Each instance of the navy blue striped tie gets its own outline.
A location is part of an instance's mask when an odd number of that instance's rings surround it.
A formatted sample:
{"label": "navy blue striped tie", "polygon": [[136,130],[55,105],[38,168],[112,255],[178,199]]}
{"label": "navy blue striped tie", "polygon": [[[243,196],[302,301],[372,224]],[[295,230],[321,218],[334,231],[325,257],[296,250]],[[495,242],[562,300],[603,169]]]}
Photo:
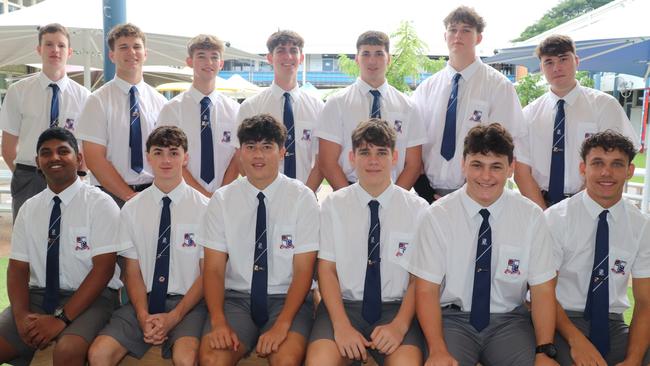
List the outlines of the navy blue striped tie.
{"label": "navy blue striped tie", "polygon": [[137,91],[136,87],[133,85],[129,91],[130,108],[129,110],[130,128],[129,141],[131,169],[137,173],[143,172],[143,159],[142,138],[140,114],[138,99],[136,95]]}
{"label": "navy blue striped tie", "polygon": [[46,285],[42,305],[43,310],[48,314],[52,314],[59,305],[59,246],[61,213],[60,206],[61,200],[57,195],[52,198],[54,203],[51,212],[48,230],[48,239],[46,263]]}
{"label": "navy blue striped tie", "polygon": [[49,127],[54,127],[58,126],[59,112],[59,97],[60,89],[57,84],[52,83],[48,86],[52,88],[52,94],[50,114],[50,120]]}
{"label": "navy blue striped tie", "polygon": [[162,198],[163,204],[161,212],[157,246],[157,251],[152,286],[149,298],[149,314],[165,313],[165,304],[169,281],[169,275],[171,224],[171,218],[170,207],[171,199],[166,196]]}
{"label": "navy blue striped tie", "polygon": [[378,212],[379,204],[378,200],[372,200],[368,203],[370,210],[370,226],[368,238],[368,253],[362,307],[362,316],[369,324],[373,324],[379,320],[382,312],[381,310],[382,306],[380,264],[381,260],[380,255],[380,224]]}
{"label": "navy blue striped tie", "polygon": [[491,278],[491,248],[492,244],[491,233],[491,228],[489,222],[490,213],[486,208],[479,211],[483,219],[479,231],[477,246],[473,287],[472,302],[470,317],[470,323],[476,330],[480,332],[489,324],[490,316],[490,300]]}
{"label": "navy blue striped tie", "polygon": [[552,205],[561,201],[565,198],[564,191],[565,157],[565,119],[564,100],[560,99],[557,103],[557,110],[554,123],[552,146],[552,151],[550,173],[548,195],[549,205]]}
{"label": "navy blue striped tie", "polygon": [[253,320],[258,327],[263,327],[269,319],[267,303],[267,286],[268,276],[267,253],[266,216],[266,210],[264,200],[265,196],[261,191],[257,196],[259,202],[258,204],[256,222],[256,235],[254,259],[253,272],[251,290],[251,315]]}
{"label": "navy blue striped tie", "polygon": [[452,87],[448,102],[445,118],[445,123],[442,140],[441,149],[441,155],[448,161],[452,159],[455,154],[456,144],[456,122],[458,98],[458,86],[461,73],[456,73],[453,79]]}
{"label": "navy blue striped tie", "polygon": [[201,165],[200,176],[203,181],[209,184],[214,178],[214,162],[213,139],[211,128],[210,111],[211,101],[209,97],[205,97],[200,101],[201,115],[200,114],[201,122]]}
{"label": "navy blue striped tie", "polygon": [[609,268],[609,229],[607,219],[608,210],[605,210],[600,213],[597,227],[593,267],[584,315],[585,319],[590,320],[590,326],[589,337],[591,341],[603,357],[607,355],[610,347],[609,342],[609,290],[608,286]]}
{"label": "navy blue striped tie", "polygon": [[377,90],[370,90],[370,92],[373,96],[373,100],[371,108],[370,118],[376,118],[381,119],[381,110],[380,103],[381,93]]}
{"label": "navy blue striped tie", "polygon": [[285,153],[283,174],[288,177],[296,179],[296,166],[295,143],[295,136],[294,117],[290,93],[286,92],[284,94],[284,100],[283,121],[287,131],[287,139],[285,143],[286,152]]}

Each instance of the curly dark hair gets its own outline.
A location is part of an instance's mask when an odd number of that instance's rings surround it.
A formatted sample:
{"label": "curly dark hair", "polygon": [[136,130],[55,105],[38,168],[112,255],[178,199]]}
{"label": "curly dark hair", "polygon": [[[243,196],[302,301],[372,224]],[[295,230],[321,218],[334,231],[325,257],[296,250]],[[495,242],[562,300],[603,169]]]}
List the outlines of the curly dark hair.
{"label": "curly dark hair", "polygon": [[275,142],[280,147],[284,146],[287,136],[287,130],[285,126],[269,114],[259,114],[248,118],[244,119],[238,128],[237,135],[240,144],[251,143],[255,143],[265,141]]}
{"label": "curly dark hair", "polygon": [[618,132],[611,130],[606,130],[592,135],[583,141],[580,152],[582,160],[586,162],[586,157],[592,149],[600,147],[607,152],[615,150],[618,150],[628,156],[628,165],[633,161],[636,154],[636,150],[632,141]]}
{"label": "curly dark hair", "polygon": [[464,158],[469,154],[482,154],[486,155],[490,153],[497,155],[507,155],[509,164],[513,162],[514,156],[514,148],[513,139],[510,133],[499,123],[492,123],[488,125],[478,125],[470,129],[464,140],[463,156]]}
{"label": "curly dark hair", "polygon": [[175,126],[160,126],[153,130],[146,140],[146,150],[148,153],[153,146],[161,147],[181,147],[186,153],[188,149],[188,142],[187,137],[183,130]]}

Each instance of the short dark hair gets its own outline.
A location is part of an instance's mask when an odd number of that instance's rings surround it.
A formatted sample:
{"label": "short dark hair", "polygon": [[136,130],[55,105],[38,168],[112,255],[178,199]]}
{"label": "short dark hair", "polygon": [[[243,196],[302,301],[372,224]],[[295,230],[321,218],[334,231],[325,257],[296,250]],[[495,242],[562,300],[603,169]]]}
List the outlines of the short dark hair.
{"label": "short dark hair", "polygon": [[188,149],[188,142],[187,137],[183,130],[175,126],[160,126],[153,130],[146,140],[146,151],[149,152],[152,147],[181,147],[186,153]]}
{"label": "short dark hair", "polygon": [[79,154],[79,149],[77,140],[73,134],[69,130],[59,127],[50,127],[41,133],[37,141],[36,150],[37,156],[41,146],[46,142],[52,140],[59,140],[68,143],[72,148],[75,152],[75,154]]}
{"label": "short dark hair", "polygon": [[514,148],[513,139],[510,133],[499,123],[492,123],[488,125],[478,125],[470,129],[464,140],[463,159],[469,154],[480,154],[487,155],[490,153],[497,155],[506,155],[510,164],[514,161]]}
{"label": "short dark hair", "polygon": [[477,30],[477,33],[482,33],[485,28],[486,24],[484,20],[475,10],[476,9],[466,6],[460,6],[451,12],[445,17],[443,21],[445,28],[447,28],[451,25],[457,23],[463,23],[469,25]]}
{"label": "short dark hair", "polygon": [[131,23],[126,23],[117,25],[110,30],[108,34],[107,39],[108,44],[111,51],[114,51],[114,45],[116,40],[122,37],[133,37],[140,38],[145,46],[146,40],[145,35],[140,28],[135,25]]}
{"label": "short dark hair", "polygon": [[557,56],[561,54],[570,53],[576,54],[576,49],[574,41],[568,36],[564,35],[551,35],[543,40],[535,49],[535,55],[540,59],[544,56]]}
{"label": "short dark hair", "polygon": [[190,39],[187,46],[188,56],[193,57],[194,52],[198,50],[216,50],[220,56],[223,56],[224,48],[225,50],[224,42],[215,36],[206,34],[200,34]]}
{"label": "short dark hair", "polygon": [[259,114],[254,116],[244,119],[238,128],[237,135],[240,145],[248,143],[255,143],[265,141],[275,142],[280,148],[284,146],[287,136],[287,131],[285,126],[277,121],[274,117],[269,114]]}
{"label": "short dark hair", "polygon": [[352,147],[354,151],[365,143],[380,147],[388,147],[393,151],[395,148],[397,136],[395,130],[389,126],[387,121],[375,118],[370,119],[359,123],[352,133]]}
{"label": "short dark hair", "polygon": [[383,46],[386,52],[389,52],[390,44],[390,39],[387,34],[380,31],[375,31],[371,30],[363,33],[358,37],[356,45],[357,53],[360,49],[362,45],[370,45]]}
{"label": "short dark hair", "polygon": [[62,25],[58,23],[51,23],[46,25],[38,27],[38,44],[41,45],[42,39],[45,34],[56,33],[58,32],[63,34],[67,39],[68,43],[68,47],[70,47],[70,36],[68,30]]}
{"label": "short dark hair", "polygon": [[301,52],[304,46],[304,39],[296,32],[289,30],[280,30],[273,33],[268,39],[266,43],[267,48],[269,53],[273,53],[274,49],[280,45],[291,44],[299,48]]}
{"label": "short dark hair", "polygon": [[632,163],[636,154],[636,150],[632,141],[620,133],[612,130],[607,130],[593,134],[583,141],[580,152],[583,162],[586,162],[587,156],[592,149],[597,148],[601,148],[607,152],[615,150],[618,150],[625,154],[629,159],[628,164]]}

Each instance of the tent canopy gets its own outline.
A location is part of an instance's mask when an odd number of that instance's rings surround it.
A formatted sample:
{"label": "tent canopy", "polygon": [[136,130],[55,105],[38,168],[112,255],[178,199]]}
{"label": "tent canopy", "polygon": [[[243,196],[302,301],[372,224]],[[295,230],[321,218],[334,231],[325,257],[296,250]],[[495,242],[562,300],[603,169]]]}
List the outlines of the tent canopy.
{"label": "tent canopy", "polygon": [[533,71],[539,70],[539,62],[533,53],[536,46],[544,39],[553,34],[561,34],[570,36],[576,43],[577,53],[580,58],[580,69],[597,72],[613,72],[646,77],[650,71],[650,30],[647,26],[647,16],[650,12],[650,2],[643,0],[616,0],[599,8],[525,41],[513,44],[512,47],[499,50],[497,54],[487,59],[487,63],[509,63],[523,65]]}

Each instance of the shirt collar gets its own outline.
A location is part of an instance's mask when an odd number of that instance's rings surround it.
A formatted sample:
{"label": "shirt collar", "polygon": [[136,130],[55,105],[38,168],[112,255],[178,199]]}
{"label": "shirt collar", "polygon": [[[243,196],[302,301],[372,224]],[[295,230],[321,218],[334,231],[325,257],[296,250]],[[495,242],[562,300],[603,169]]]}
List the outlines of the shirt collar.
{"label": "shirt collar", "polygon": [[557,101],[561,99],[565,101],[565,104],[570,105],[574,104],[579,95],[581,90],[579,81],[576,80],[576,84],[574,88],[568,93],[563,97],[558,96],[550,90],[549,89],[549,94],[554,105],[557,105]]}
{"label": "shirt collar", "polygon": [[178,204],[182,199],[184,195],[187,188],[187,184],[181,179],[181,183],[176,186],[173,190],[168,193],[164,193],[155,185],[155,181],[151,186],[151,190],[153,198],[156,203],[160,203],[163,197],[165,196],[169,197],[174,204]]}
{"label": "shirt collar", "polygon": [[197,89],[192,85],[187,91],[187,92],[190,96],[196,103],[196,104],[200,104],[203,98],[207,96],[210,100],[213,107],[216,103],[216,102],[218,91],[215,90],[210,93],[211,94],[205,95]]}
{"label": "shirt collar", "polygon": [[48,89],[49,85],[53,83],[57,85],[61,91],[64,91],[67,87],[70,81],[70,79],[65,75],[60,79],[57,81],[52,81],[46,76],[44,72],[40,72],[38,76],[38,79],[40,84],[43,89]]}
{"label": "shirt collar", "polygon": [[450,78],[451,81],[456,73],[460,73],[464,81],[469,81],[472,76],[477,72],[479,68],[482,63],[481,59],[477,56],[474,62],[461,71],[455,70],[448,62],[446,68],[444,69]]}
{"label": "shirt collar", "polygon": [[298,96],[300,92],[300,88],[296,82],[296,86],[292,89],[288,91],[285,90],[279,86],[274,82],[273,82],[270,87],[271,93],[274,98],[278,100],[280,100],[284,98],[284,93],[287,92],[290,94],[292,100],[295,100]]}
{"label": "shirt collar", "polygon": [[279,172],[274,181],[270,184],[263,190],[261,191],[250,183],[247,178],[243,178],[245,184],[246,190],[250,193],[250,197],[257,199],[256,197],[259,192],[262,192],[267,200],[270,201],[273,197],[281,183],[280,183],[283,179],[287,179],[281,174]]}
{"label": "shirt collar", "polygon": [[[133,85],[120,78],[116,75],[113,80],[118,87],[124,94],[128,94],[130,90]],[[145,83],[143,78],[139,83],[135,85],[136,88],[138,92],[138,94],[141,94],[144,88]]]}
{"label": "shirt collar", "polygon": [[64,205],[67,206],[84,184],[81,180],[77,177],[74,183],[73,183],[61,192],[57,194],[52,191],[48,186],[45,192],[45,196],[48,203],[52,200],[54,196],[58,196],[61,200]]}
{"label": "shirt collar", "polygon": [[472,199],[466,192],[467,184],[465,184],[460,190],[461,201],[464,208],[467,214],[471,218],[480,215],[479,212],[480,210],[485,208],[490,212],[490,216],[494,217],[495,220],[497,220],[499,216],[505,201],[508,194],[507,190],[505,187],[500,197],[493,203],[488,207],[484,207]]}
{"label": "shirt collar", "polygon": [[[586,190],[581,191],[582,197],[582,201],[588,214],[592,217],[595,221],[605,208],[604,208],[590,197]],[[615,221],[620,218],[624,214],[625,208],[622,197],[618,202],[608,209],[609,211],[609,219]]]}
{"label": "shirt collar", "polygon": [[388,87],[389,85],[387,81],[387,80],[380,86],[378,88],[374,88],[364,81],[359,77],[356,82],[357,82],[359,89],[363,95],[368,95],[371,89],[372,90],[378,90],[382,95],[386,95],[388,91]]}
{"label": "shirt collar", "polygon": [[364,190],[358,182],[352,185],[351,187],[354,191],[359,201],[362,206],[367,206],[368,202],[372,200],[377,200],[380,204],[383,209],[388,209],[391,198],[395,189],[394,184],[391,183],[378,197],[372,197],[368,192]]}

